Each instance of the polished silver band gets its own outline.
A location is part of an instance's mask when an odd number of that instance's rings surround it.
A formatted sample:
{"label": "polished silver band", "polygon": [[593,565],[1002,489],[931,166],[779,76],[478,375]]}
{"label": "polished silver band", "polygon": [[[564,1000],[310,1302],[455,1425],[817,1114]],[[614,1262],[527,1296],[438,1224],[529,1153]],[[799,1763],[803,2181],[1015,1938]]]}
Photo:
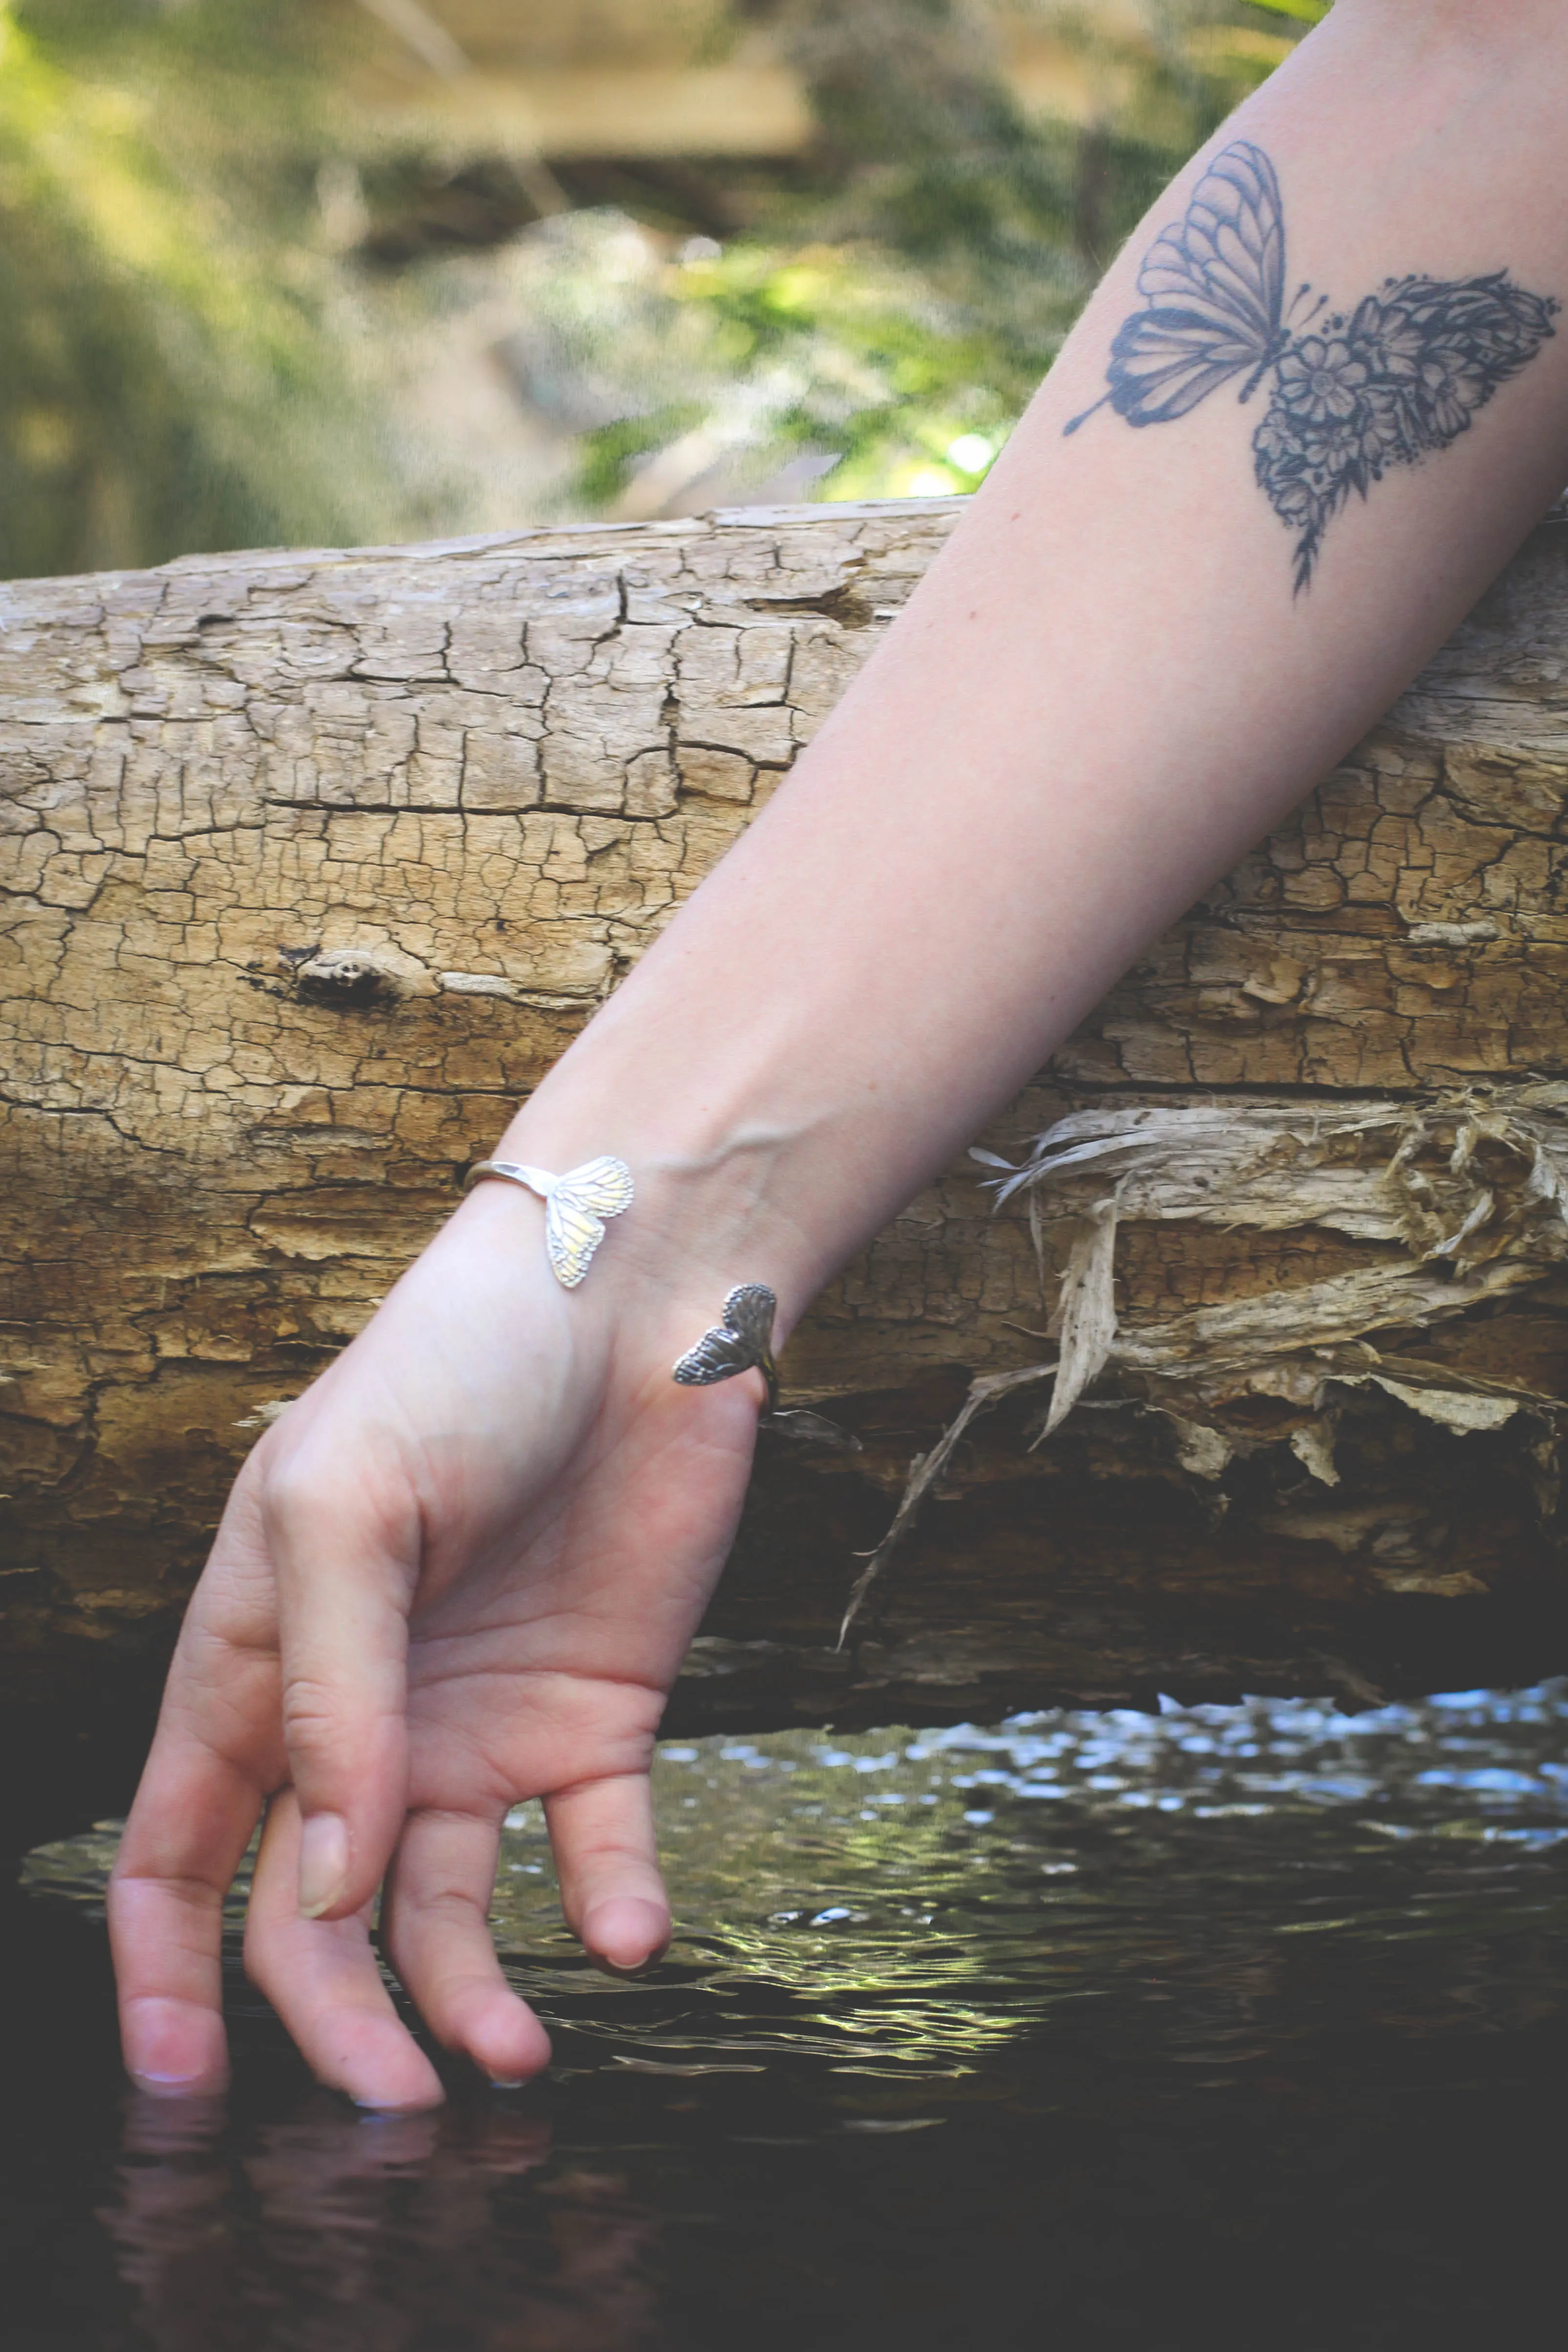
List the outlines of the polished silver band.
{"label": "polished silver band", "polygon": [[524,1164],[486,1159],[474,1164],[463,1179],[462,1190],[465,1194],[482,1179],[494,1177],[518,1184],[545,1198],[544,1183],[535,1181],[542,1176],[543,1171],[528,1168]]}

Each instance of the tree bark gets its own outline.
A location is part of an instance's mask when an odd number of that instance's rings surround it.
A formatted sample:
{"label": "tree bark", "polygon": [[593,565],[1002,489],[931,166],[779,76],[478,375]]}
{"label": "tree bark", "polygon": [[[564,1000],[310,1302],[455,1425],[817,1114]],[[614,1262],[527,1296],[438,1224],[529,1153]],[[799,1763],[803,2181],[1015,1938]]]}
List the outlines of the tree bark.
{"label": "tree bark", "polygon": [[[358,554],[262,552],[0,589],[3,1120],[0,1664],[10,1834],[32,1837],[122,1802],[170,1642],[231,1476],[257,1429],[352,1335],[454,1201],[461,1172],[759,806],[850,679],[951,528],[954,504],[767,511]],[[672,1706],[672,1727],[994,1716],[1015,1706],[1328,1689],[1344,1698],[1549,1672],[1567,1664],[1555,1453],[1568,1385],[1567,1039],[1568,520],[1552,516],[1418,684],[1299,813],[1153,948],[985,1140],[1009,1163],[1063,1116],[1085,1155],[994,1212],[980,1167],[965,1161],[909,1208],[824,1297],[788,1351],[787,1382],[861,1441],[857,1453],[766,1435],[737,1552]],[[1061,1351],[1089,1391],[1031,1452],[1053,1384],[1031,1378],[976,1410],[841,1650],[831,1647],[852,1579],[888,1530],[913,1455],[930,1451],[976,1381],[1051,1362],[1040,1331],[1061,1303]]]}

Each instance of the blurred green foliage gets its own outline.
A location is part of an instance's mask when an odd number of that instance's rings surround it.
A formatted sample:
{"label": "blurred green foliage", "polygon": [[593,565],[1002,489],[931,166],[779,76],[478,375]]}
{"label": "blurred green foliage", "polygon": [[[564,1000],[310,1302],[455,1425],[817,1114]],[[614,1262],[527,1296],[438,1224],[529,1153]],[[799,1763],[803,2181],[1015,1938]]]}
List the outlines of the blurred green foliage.
{"label": "blurred green foliage", "polygon": [[[671,281],[674,301],[706,310],[739,380],[773,383],[765,429],[776,464],[795,448],[836,456],[819,494],[842,499],[967,491],[983,477],[1109,259],[1175,172],[1291,49],[1292,37],[1260,29],[1257,8],[1223,0],[1155,0],[1140,21],[1081,5],[1040,5],[1036,13],[1082,66],[1097,102],[1087,122],[1028,119],[965,0],[783,0],[772,21],[807,79],[824,137],[841,167],[835,185],[778,206],[776,219],[723,252],[689,262]],[[655,413],[588,436],[583,487],[598,501],[626,482],[629,462],[667,439],[678,418]],[[1279,14],[1320,15],[1317,0],[1280,0]]]}
{"label": "blurred green foliage", "polygon": [[[319,0],[0,0],[0,575],[114,568],[226,545],[382,541],[560,512],[656,512],[664,476],[712,479],[726,497],[778,478],[835,499],[968,488],[982,477],[1108,258],[1167,177],[1289,48],[1318,0],[1149,0],[1143,22],[1081,0],[1035,5],[1094,94],[1085,121],[1026,119],[968,0],[742,0],[805,79],[822,135],[808,164],[750,187],[743,226],[719,237],[680,233],[692,185],[666,173],[632,292],[612,214],[541,221],[506,162],[388,152],[357,124],[347,78],[367,16]],[[517,262],[488,282],[517,305],[517,339],[569,381],[551,429],[571,435],[577,460],[528,513],[496,509],[516,488],[483,488],[398,406],[398,368],[424,323],[440,324],[486,246]],[[354,252],[324,228],[332,186],[366,211]],[[419,235],[406,222],[421,182],[440,189]],[[596,202],[591,182],[565,177],[574,203]]]}
{"label": "blurred green foliage", "polygon": [[148,563],[194,548],[382,537],[423,520],[387,462],[381,415],[333,316],[334,278],[308,241],[313,202],[306,171],[321,56],[313,11],[300,0],[199,0],[180,9],[66,0],[8,6],[0,0],[0,570],[10,575]]}

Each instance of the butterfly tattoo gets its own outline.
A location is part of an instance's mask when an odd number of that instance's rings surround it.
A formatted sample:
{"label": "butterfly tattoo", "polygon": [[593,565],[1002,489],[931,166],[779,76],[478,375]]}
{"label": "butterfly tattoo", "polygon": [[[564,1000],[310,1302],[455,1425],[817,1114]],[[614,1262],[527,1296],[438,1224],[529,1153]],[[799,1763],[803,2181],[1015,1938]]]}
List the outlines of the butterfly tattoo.
{"label": "butterfly tattoo", "polygon": [[465,1190],[482,1175],[495,1175],[532,1191],[545,1202],[545,1246],[551,1266],[562,1286],[574,1289],[583,1279],[606,1231],[604,1220],[622,1214],[632,1202],[634,1181],[623,1160],[603,1154],[559,1176],[530,1165],[507,1161],[482,1161],[469,1171]]}
{"label": "butterfly tattoo", "polygon": [[752,1283],[733,1287],[723,1303],[721,1326],[711,1327],[695,1345],[677,1360],[672,1377],[682,1385],[709,1386],[724,1381],[754,1368],[761,1370],[767,1382],[769,1408],[778,1406],[779,1376],[772,1350],[772,1334],[778,1302],[775,1293],[766,1285]]}
{"label": "butterfly tattoo", "polygon": [[1295,327],[1290,322],[1312,289],[1302,285],[1287,309],[1286,228],[1280,184],[1270,158],[1256,145],[1239,142],[1224,151],[1197,186],[1184,220],[1158,236],[1138,273],[1144,307],[1125,320],[1113,340],[1104,396],[1064,428],[1071,435],[1105,404],[1137,428],[1177,420],[1239,375],[1244,405],[1271,374],[1272,394],[1252,441],[1255,477],[1276,513],[1296,534],[1294,586],[1298,594],[1309,587],[1328,525],[1354,493],[1364,499],[1391,467],[1412,466],[1450,446],[1500,388],[1554,337],[1559,301],[1516,286],[1503,271],[1457,282],[1420,276],[1389,278],[1349,314],[1331,310],[1327,296]]}

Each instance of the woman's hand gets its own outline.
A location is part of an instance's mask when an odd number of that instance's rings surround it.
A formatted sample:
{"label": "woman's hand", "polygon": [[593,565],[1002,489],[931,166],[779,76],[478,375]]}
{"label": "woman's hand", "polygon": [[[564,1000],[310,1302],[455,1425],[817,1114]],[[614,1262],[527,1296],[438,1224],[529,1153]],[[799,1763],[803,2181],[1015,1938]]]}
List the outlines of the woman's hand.
{"label": "woman's hand", "polygon": [[247,1967],[321,2078],[370,2105],[416,2106],[441,2097],[437,2074],[398,2019],[379,1974],[367,1924],[382,1877],[381,1944],[435,2037],[501,2082],[533,2074],[549,2056],[543,2028],[504,1982],[486,1925],[499,1834],[508,1807],[534,1795],[544,1799],[568,1920],[597,1959],[632,1969],[660,1952],[670,1924],[653,1841],[647,1769],[666,1695],[724,1561],[745,1492],[760,1389],[756,1376],[706,1391],[675,1387],[669,1366],[712,1316],[712,1301],[684,1301],[614,1265],[615,1232],[580,1293],[562,1294],[545,1265],[537,1203],[491,1184],[466,1203],[339,1361],[259,1442],[237,1481],[179,1641],[156,1739],[121,1846],[110,1901],[129,2071],[150,2088],[205,2091],[225,2079],[219,1956],[223,1898],[269,1798],[245,1941]]}

